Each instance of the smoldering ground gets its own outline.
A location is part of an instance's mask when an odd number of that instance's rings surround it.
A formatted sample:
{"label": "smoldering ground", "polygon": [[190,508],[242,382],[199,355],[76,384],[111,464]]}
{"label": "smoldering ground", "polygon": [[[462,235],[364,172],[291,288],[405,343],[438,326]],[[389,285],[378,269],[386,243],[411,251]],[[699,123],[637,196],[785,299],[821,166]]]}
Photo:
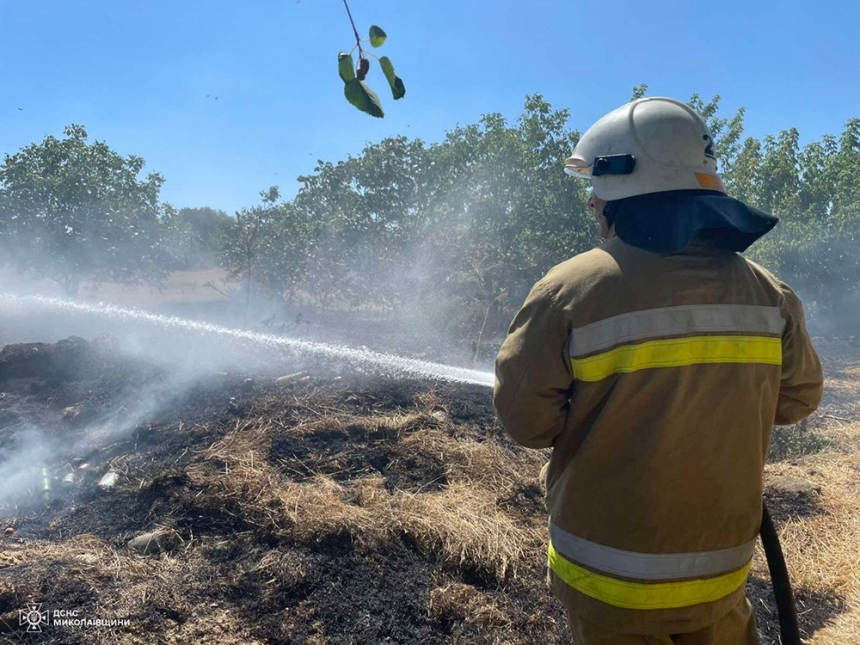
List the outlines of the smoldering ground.
{"label": "smoldering ground", "polygon": [[[99,334],[101,342],[95,346],[104,350],[103,360],[113,362],[112,369],[137,366],[141,369],[112,397],[111,408],[85,411],[74,434],[51,430],[49,422],[40,423],[41,411],[9,410],[9,414],[21,415],[16,432],[7,436],[0,468],[0,506],[10,506],[25,493],[34,493],[33,475],[63,459],[82,459],[98,447],[126,439],[132,430],[154,419],[187,396],[190,390],[229,375],[271,379],[280,374],[306,374],[303,378],[334,377],[348,370],[359,373],[491,385],[492,374],[349,347],[230,328],[111,305],[95,305],[47,297],[3,295],[0,322],[8,338],[24,339],[49,338],[71,334]],[[55,380],[72,376],[87,366],[77,363],[95,360],[68,341],[51,362]],[[26,381],[28,364],[41,361],[37,348],[29,348],[30,356],[15,356],[13,348],[4,361],[8,380]],[[66,410],[64,414],[78,419],[82,411]],[[40,384],[23,383],[32,389]]]}
{"label": "smoldering ground", "polygon": [[[40,601],[45,607],[76,610],[89,617],[129,620],[124,628],[86,631],[52,628],[33,641],[53,644],[183,642],[342,644],[364,642],[480,643],[523,642],[569,643],[563,610],[545,588],[546,512],[537,475],[547,455],[513,445],[495,421],[488,387],[346,374],[281,385],[261,376],[249,385],[242,374],[216,376],[193,385],[183,397],[117,440],[90,453],[91,472],[70,464],[81,477],[73,488],[59,490],[51,501],[20,509],[0,520],[0,639],[19,636],[16,609]],[[796,586],[803,630],[828,642],[827,633],[850,634],[850,599],[856,590],[850,544],[859,528],[851,510],[857,505],[855,427],[816,415],[810,428],[831,438],[829,451],[800,454],[768,466],[768,502],[773,504]],[[159,370],[120,354],[115,362],[103,341],[65,343],[87,368],[55,379],[67,363],[59,354],[36,368],[30,381],[4,386],[20,404],[40,409],[43,428],[72,435],[94,425],[84,409],[62,412],[87,400],[109,410],[135,388],[168,381]],[[840,362],[827,361],[833,380],[822,414],[856,419],[857,378],[840,347]],[[776,643],[775,613],[763,560],[757,556],[749,589],[766,643]],[[777,480],[811,478],[810,490],[771,485]],[[113,488],[103,491],[97,482],[109,470],[119,475]],[[146,551],[134,546],[144,536],[155,536]]]}

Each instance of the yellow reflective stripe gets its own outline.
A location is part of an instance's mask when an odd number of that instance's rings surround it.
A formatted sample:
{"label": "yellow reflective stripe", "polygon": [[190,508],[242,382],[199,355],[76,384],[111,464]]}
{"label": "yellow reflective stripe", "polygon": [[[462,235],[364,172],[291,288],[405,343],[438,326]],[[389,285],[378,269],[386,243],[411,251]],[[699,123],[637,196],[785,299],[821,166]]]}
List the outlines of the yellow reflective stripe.
{"label": "yellow reflective stripe", "polygon": [[570,358],[575,379],[582,381],[598,381],[616,373],[628,373],[651,368],[676,367],[710,363],[759,363],[781,365],[782,361],[781,339],[757,336],[701,336],[676,339],[650,341],[639,344],[622,346],[606,352],[585,358]]}
{"label": "yellow reflective stripe", "polygon": [[580,567],[557,553],[550,543],[549,548],[549,567],[562,581],[579,592],[603,602],[618,607],[632,609],[666,609],[684,607],[719,600],[735,591],[745,583],[750,566],[749,564],[738,570],[718,577],[678,582],[640,583],[620,580],[599,574]]}

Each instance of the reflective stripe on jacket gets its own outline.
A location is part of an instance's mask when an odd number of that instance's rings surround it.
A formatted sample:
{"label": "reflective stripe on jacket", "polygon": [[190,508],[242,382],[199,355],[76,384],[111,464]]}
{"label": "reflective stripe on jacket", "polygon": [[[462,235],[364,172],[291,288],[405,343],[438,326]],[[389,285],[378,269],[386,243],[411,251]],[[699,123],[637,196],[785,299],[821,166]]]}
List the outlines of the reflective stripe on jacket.
{"label": "reflective stripe on jacket", "polygon": [[558,265],[532,289],[497,358],[494,400],[500,420],[512,438],[526,447],[553,447],[547,475],[547,504],[550,515],[549,565],[552,588],[574,614],[633,633],[671,633],[696,630],[718,619],[734,605],[743,591],[761,517],[761,477],[773,424],[794,423],[814,411],[821,397],[821,367],[806,332],[801,304],[791,289],[740,255],[696,243],[680,254],[660,255],[643,251],[614,238],[601,247]]}

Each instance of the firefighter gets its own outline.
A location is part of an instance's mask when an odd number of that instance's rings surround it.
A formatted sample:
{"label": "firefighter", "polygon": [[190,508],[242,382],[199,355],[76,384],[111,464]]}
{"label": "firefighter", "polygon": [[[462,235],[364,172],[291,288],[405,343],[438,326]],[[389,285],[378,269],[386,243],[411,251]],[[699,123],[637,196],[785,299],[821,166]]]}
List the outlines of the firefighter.
{"label": "firefighter", "polygon": [[791,289],[764,269],[739,254],[777,224],[777,219],[729,197],[718,174],[711,133],[699,115],[682,102],[657,97],[636,100],[605,115],[582,136],[565,165],[566,173],[591,181],[591,202],[604,241],[601,246],[559,264],[534,286],[512,324],[497,358],[494,403],[501,422],[514,441],[529,448],[553,448],[544,474],[549,521],[549,585],[567,609],[577,645],[692,644],[748,645],[759,642],[745,585],[762,515],[762,476],[773,425],[796,423],[817,409],[822,393],[822,370],[806,329],[801,302]]}

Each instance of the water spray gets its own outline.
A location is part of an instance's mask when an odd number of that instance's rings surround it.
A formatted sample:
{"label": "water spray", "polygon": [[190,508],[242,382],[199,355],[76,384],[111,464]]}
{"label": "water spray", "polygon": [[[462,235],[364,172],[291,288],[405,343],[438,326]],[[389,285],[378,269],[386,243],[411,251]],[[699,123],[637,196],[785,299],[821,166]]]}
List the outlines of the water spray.
{"label": "water spray", "polygon": [[172,316],[154,314],[143,310],[102,303],[85,303],[44,296],[19,296],[7,293],[0,293],[0,306],[7,310],[21,309],[88,314],[117,320],[152,324],[166,329],[214,336],[233,341],[248,342],[259,345],[290,350],[304,356],[332,359],[402,378],[427,379],[492,387],[494,383],[494,376],[491,372],[469,369],[343,345],[304,340],[234,328]]}

